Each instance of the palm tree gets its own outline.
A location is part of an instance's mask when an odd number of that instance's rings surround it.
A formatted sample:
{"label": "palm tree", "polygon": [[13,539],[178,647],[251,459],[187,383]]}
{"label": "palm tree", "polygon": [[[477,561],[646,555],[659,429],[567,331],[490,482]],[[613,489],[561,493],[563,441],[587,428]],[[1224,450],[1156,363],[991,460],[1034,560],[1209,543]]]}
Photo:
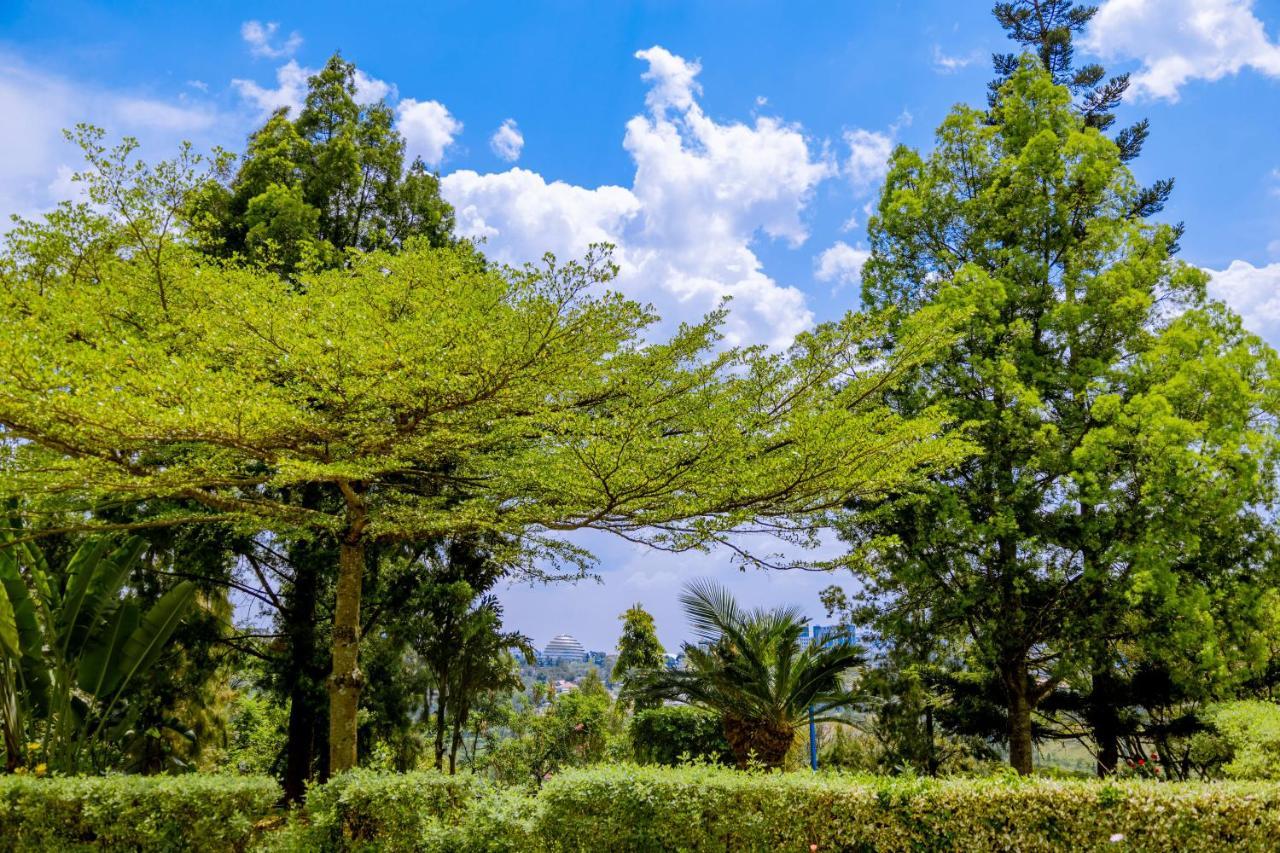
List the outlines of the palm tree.
{"label": "palm tree", "polygon": [[801,645],[800,636],[808,623],[797,607],[743,610],[724,587],[705,580],[688,584],[680,599],[699,642],[683,644],[685,668],[649,673],[637,690],[654,698],[677,699],[720,713],[726,739],[740,767],[745,767],[752,758],[770,768],[780,767],[794,740],[797,727],[806,721],[810,707],[818,720],[833,720],[832,711],[851,702],[840,681],[843,673],[862,662],[862,652],[838,634],[834,642]]}

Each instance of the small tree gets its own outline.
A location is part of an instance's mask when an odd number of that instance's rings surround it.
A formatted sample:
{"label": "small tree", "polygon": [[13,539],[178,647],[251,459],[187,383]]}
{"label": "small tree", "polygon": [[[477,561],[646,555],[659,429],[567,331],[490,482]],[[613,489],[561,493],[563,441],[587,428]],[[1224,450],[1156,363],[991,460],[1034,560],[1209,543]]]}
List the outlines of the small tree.
{"label": "small tree", "polygon": [[801,645],[800,636],[807,622],[796,607],[743,611],[726,589],[710,582],[693,582],[680,597],[699,642],[684,644],[685,669],[652,671],[639,689],[647,696],[682,700],[718,713],[729,744],[740,768],[754,759],[769,767],[780,767],[793,742],[796,728],[812,713],[824,720],[832,710],[851,704],[852,698],[841,683],[841,675],[862,661],[862,654],[846,637],[834,636],[830,642]]}
{"label": "small tree", "polygon": [[[611,677],[624,683],[624,693],[630,698],[631,691],[626,687],[638,677],[643,678],[644,674],[662,668],[665,663],[665,650],[658,639],[653,618],[638,602],[624,612],[620,617],[623,622],[623,631],[618,643],[618,654]],[[660,705],[660,700],[649,697],[634,697],[633,702],[636,713]]]}

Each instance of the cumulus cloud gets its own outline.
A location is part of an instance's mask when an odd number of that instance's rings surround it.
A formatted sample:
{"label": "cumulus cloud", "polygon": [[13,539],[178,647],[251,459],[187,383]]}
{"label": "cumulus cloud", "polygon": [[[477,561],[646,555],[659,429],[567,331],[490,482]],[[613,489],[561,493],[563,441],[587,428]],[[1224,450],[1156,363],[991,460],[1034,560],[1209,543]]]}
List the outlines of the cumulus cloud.
{"label": "cumulus cloud", "polygon": [[498,175],[459,171],[443,178],[442,191],[456,208],[460,232],[488,239],[487,253],[502,261],[516,263],[535,259],[548,249],[562,256],[579,256],[591,242],[613,242],[621,272],[618,286],[634,298],[653,304],[667,321],[695,320],[731,296],[731,316],[724,330],[730,342],[784,345],[813,320],[802,293],[767,276],[751,245],[760,234],[798,246],[809,236],[802,215],[817,184],[835,172],[832,163],[814,154],[799,127],[761,116],[751,124],[718,122],[705,115],[698,102],[697,65],[656,46],[635,55],[649,66],[641,77],[650,84],[645,112],[627,122],[623,144],[636,166],[631,186],[577,187],[516,168]]}
{"label": "cumulus cloud", "polygon": [[696,77],[701,70],[701,63],[687,61],[659,46],[635,52],[635,57],[648,63],[649,67],[640,77],[651,85],[646,97],[646,105],[656,115],[663,115],[668,108],[683,112],[695,107],[695,97],[702,92]]}
{"label": "cumulus cloud", "polygon": [[456,136],[463,128],[462,123],[454,118],[443,104],[433,100],[422,101],[406,98],[397,105],[397,125],[406,142],[406,152],[410,158],[419,157],[429,166],[436,167],[443,160],[445,149],[452,144]]}
{"label": "cumulus cloud", "polygon": [[520,156],[524,142],[523,136],[514,119],[505,119],[490,139],[490,147],[497,156],[508,162],[515,162]]}
{"label": "cumulus cloud", "polygon": [[1280,76],[1280,45],[1268,37],[1261,21],[1254,14],[1252,0],[1108,0],[1101,5],[1082,42],[1084,48],[1106,59],[1140,61],[1141,67],[1131,78],[1131,88],[1135,95],[1177,101],[1180,87],[1194,79],[1213,81],[1248,68],[1269,76]]}
{"label": "cumulus cloud", "polygon": [[241,25],[241,36],[248,46],[252,55],[260,57],[277,58],[293,55],[302,44],[302,38],[296,31],[292,32],[280,44],[272,44],[280,25],[276,22],[263,23],[256,20],[248,20]]}
{"label": "cumulus cloud", "polygon": [[[282,107],[287,107],[294,116],[303,108],[307,91],[307,81],[317,70],[302,66],[295,60],[291,60],[276,69],[276,86],[272,88],[262,86],[254,81],[245,79],[232,79],[232,86],[242,98],[254,105],[264,116]],[[355,75],[355,100],[361,104],[375,103],[394,94],[395,90],[391,84],[368,75],[357,68]]]}
{"label": "cumulus cloud", "polygon": [[1206,270],[1211,276],[1209,287],[1210,295],[1227,303],[1242,317],[1245,327],[1261,336],[1274,346],[1280,346],[1280,262],[1258,267],[1243,260],[1234,260],[1224,271]]}
{"label": "cumulus cloud", "polygon": [[838,241],[815,258],[815,276],[819,281],[832,282],[838,287],[860,283],[862,269],[871,253],[864,249],[855,248],[842,241]]}
{"label": "cumulus cloud", "polygon": [[853,187],[860,193],[868,192],[882,181],[888,170],[888,163],[893,147],[893,140],[888,134],[862,129],[857,129],[844,132],[844,139],[849,151],[844,170]]}

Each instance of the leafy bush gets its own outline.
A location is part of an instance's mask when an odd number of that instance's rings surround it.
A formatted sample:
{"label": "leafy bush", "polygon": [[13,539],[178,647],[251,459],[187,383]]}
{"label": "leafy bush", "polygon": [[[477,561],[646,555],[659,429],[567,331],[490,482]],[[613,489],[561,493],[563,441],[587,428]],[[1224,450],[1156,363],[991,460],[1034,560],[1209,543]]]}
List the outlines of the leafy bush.
{"label": "leafy bush", "polygon": [[1241,780],[1280,780],[1280,705],[1265,701],[1251,700],[1224,703],[1212,706],[1203,714],[1213,730],[1212,737],[1194,744],[1200,763],[1217,765],[1226,778]]}
{"label": "leafy bush", "polygon": [[459,826],[488,788],[479,778],[469,774],[451,776],[432,771],[397,774],[381,774],[357,769],[343,774],[309,791],[303,824],[295,829],[297,850],[337,850],[370,848],[390,851],[423,849],[428,839],[446,829]]}
{"label": "leafy bush", "polygon": [[103,850],[112,851],[157,850],[224,851],[246,849],[255,834],[255,824],[270,813],[281,792],[275,780],[263,777],[225,777],[192,775],[161,777],[134,776],[45,778],[15,775],[0,777],[0,847],[20,853],[31,851]]}
{"label": "leafy bush", "polygon": [[637,713],[630,724],[630,737],[636,760],[644,764],[678,765],[684,757],[709,759],[720,764],[733,764],[732,752],[724,736],[720,716],[714,712],[686,705],[657,707]]}
{"label": "leafy bush", "polygon": [[1272,785],[1024,780],[1016,778],[938,781],[806,774],[762,774],[703,767],[669,769],[619,766],[567,772],[549,781],[538,796],[537,835],[545,851],[625,850],[666,851],[713,850],[757,851],[817,849],[822,850],[1015,850],[1024,851],[1164,849],[1216,851],[1224,849],[1271,850],[1280,834],[1280,788]]}

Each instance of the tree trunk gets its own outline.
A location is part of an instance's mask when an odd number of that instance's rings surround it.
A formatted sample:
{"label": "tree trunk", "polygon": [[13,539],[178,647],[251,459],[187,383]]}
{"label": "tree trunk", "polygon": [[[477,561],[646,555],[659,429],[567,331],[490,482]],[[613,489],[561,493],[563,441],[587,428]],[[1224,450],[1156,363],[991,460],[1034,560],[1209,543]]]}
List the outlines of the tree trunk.
{"label": "tree trunk", "polygon": [[725,736],[733,752],[739,769],[746,769],[752,760],[772,769],[781,767],[794,739],[795,733],[792,727],[780,726],[765,722],[739,719],[725,714],[721,720]]}
{"label": "tree trunk", "polygon": [[295,564],[295,576],[288,607],[282,615],[290,645],[290,704],[286,748],[286,763],[283,784],[286,802],[299,803],[305,796],[305,784],[311,777],[315,744],[317,715],[310,680],[314,666],[315,646],[316,576],[312,568]]}
{"label": "tree trunk", "polygon": [[332,649],[333,666],[329,681],[330,703],[330,772],[336,775],[354,768],[357,762],[357,717],[364,676],[359,667],[358,660],[360,633],[360,607],[365,555],[363,532],[368,521],[363,502],[349,484],[341,484],[347,503],[347,528],[339,545],[339,571],[336,588]]}
{"label": "tree trunk", "polygon": [[446,711],[446,705],[448,694],[445,688],[446,681],[442,679],[437,691],[435,740],[434,744],[435,760],[434,765],[436,770],[443,770],[443,763],[445,751],[445,736],[447,716]]}
{"label": "tree trunk", "polygon": [[1096,750],[1096,762],[1095,769],[1097,776],[1104,777],[1114,773],[1119,762],[1120,722],[1118,711],[1119,686],[1108,660],[1095,664],[1090,692],[1087,698],[1088,706],[1086,712]]}
{"label": "tree trunk", "polygon": [[1030,775],[1033,771],[1033,747],[1031,717],[1032,706],[1030,700],[1027,674],[1024,668],[1019,669],[1006,675],[1005,680],[1008,693],[1008,728],[1010,765],[1021,775]]}

